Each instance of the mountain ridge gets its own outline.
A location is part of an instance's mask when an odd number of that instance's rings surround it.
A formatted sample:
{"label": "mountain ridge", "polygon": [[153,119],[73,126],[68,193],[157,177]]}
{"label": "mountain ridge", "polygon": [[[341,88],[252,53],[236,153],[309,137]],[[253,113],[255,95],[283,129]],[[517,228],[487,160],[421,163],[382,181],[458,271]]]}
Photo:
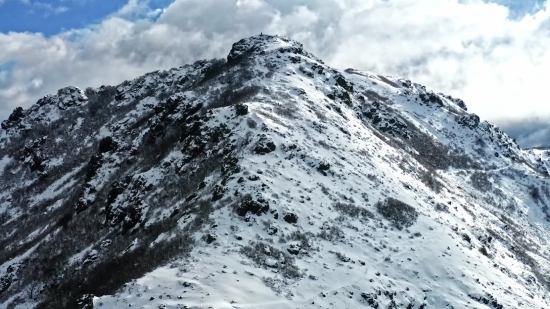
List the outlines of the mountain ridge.
{"label": "mountain ridge", "polygon": [[462,100],[438,94],[408,80],[349,69],[340,73],[303,49],[302,44],[285,37],[262,35],[236,41],[225,60],[198,61],[183,67],[149,73],[115,87],[105,86],[95,89],[62,88],[56,95],[43,98],[27,110],[17,109],[2,125],[0,140],[0,242],[4,248],[0,261],[0,308],[118,308],[131,305],[146,308],[319,308],[346,308],[364,306],[375,308],[539,308],[548,306],[548,223],[550,219],[547,156],[523,150],[499,128],[469,112]]}

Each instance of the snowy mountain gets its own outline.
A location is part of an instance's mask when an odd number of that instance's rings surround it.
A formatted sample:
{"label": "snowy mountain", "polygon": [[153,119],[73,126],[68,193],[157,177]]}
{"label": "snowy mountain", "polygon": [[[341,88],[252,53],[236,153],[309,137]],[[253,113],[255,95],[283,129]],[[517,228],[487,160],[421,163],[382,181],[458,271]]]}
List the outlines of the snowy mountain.
{"label": "snowy mountain", "polygon": [[468,112],[464,101],[434,92],[408,80],[349,69],[342,72],[329,67],[294,41],[284,37],[261,35],[235,42],[226,59],[203,61],[166,71],[153,72],[115,87],[82,90],[70,86],[43,98],[27,110],[17,108],[1,126],[0,153],[0,308],[452,308],[550,308],[550,225],[549,152],[540,150],[522,150],[514,141],[494,125]]}

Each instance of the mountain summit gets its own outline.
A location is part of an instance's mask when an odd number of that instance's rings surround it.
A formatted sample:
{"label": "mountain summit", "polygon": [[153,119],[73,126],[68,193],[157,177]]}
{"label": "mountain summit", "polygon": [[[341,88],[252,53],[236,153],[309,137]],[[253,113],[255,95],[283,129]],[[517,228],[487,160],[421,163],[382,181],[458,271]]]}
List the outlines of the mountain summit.
{"label": "mountain summit", "polygon": [[205,60],[170,70],[153,72],[114,87],[86,88],[67,87],[45,97],[26,110],[18,107],[2,124],[0,152],[0,308],[408,308],[549,308],[550,229],[548,151],[522,149],[496,126],[467,111],[464,101],[435,92],[409,80],[350,69],[342,72],[329,67],[290,38],[262,35],[235,42],[226,59]]}

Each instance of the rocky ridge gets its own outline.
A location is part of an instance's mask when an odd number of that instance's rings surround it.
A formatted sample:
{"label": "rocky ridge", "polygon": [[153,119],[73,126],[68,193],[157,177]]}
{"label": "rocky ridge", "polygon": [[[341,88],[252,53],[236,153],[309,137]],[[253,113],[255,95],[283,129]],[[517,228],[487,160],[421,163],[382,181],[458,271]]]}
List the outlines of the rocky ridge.
{"label": "rocky ridge", "polygon": [[227,59],[204,61],[166,71],[153,72],[115,87],[107,86],[83,91],[71,86],[40,100],[28,110],[18,109],[3,123],[0,138],[0,242],[4,249],[0,254],[0,308],[213,308],[369,308],[548,308],[548,256],[549,192],[547,156],[539,152],[523,150],[499,128],[470,113],[462,100],[434,92],[409,80],[350,69],[343,72],[331,68],[305,50],[301,44],[285,37],[260,35],[235,42]]}

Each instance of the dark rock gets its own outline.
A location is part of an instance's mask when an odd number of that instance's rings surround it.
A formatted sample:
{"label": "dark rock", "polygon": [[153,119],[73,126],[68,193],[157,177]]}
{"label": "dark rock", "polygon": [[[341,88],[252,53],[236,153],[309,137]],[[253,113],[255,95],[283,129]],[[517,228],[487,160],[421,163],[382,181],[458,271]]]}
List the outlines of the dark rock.
{"label": "dark rock", "polygon": [[296,255],[300,253],[301,247],[299,244],[290,244],[288,249],[287,247],[287,250],[288,252],[294,255]]}
{"label": "dark rock", "polygon": [[113,219],[111,222],[112,227],[122,223],[122,234],[124,234],[128,231],[136,226],[139,222],[141,218],[142,214],[142,210],[138,203],[127,207],[118,209],[116,214],[111,216]]}
{"label": "dark rock", "polygon": [[238,164],[238,159],[234,157],[229,156],[225,158],[224,158],[222,163],[221,172],[223,176],[228,176],[239,172],[240,168]]}
{"label": "dark rock", "polygon": [[237,214],[240,216],[245,216],[248,212],[255,214],[259,216],[268,212],[269,210],[269,203],[264,198],[260,197],[255,201],[250,195],[246,195],[241,202],[237,210]]}
{"label": "dark rock", "polygon": [[196,198],[197,196],[197,194],[195,193],[187,197],[185,201],[188,202]]}
{"label": "dark rock", "polygon": [[294,224],[292,223],[297,223],[298,219],[298,216],[296,214],[292,213],[286,213],[283,219],[288,223]]}
{"label": "dark rock", "polygon": [[251,54],[254,50],[254,43],[256,42],[250,42],[250,39],[243,39],[233,44],[232,48],[230,52],[227,57],[227,62],[230,63],[234,62],[239,59],[246,55],[247,54]]}
{"label": "dark rock", "polygon": [[7,130],[18,125],[24,117],[25,115],[24,111],[22,107],[18,107],[14,109],[14,110],[7,120],[2,121],[1,126],[2,130]]}
{"label": "dark rock", "polygon": [[99,147],[99,152],[101,153],[105,153],[111,151],[116,150],[116,143],[111,136],[108,136],[100,140]]}
{"label": "dark rock", "polygon": [[396,302],[394,302],[396,301],[392,299],[388,307],[386,308],[391,309],[398,309],[398,306]]}
{"label": "dark rock", "polygon": [[176,215],[180,213],[180,209],[179,208],[175,208],[172,212],[170,216],[170,218],[172,218],[176,216]]}
{"label": "dark rock", "polygon": [[224,195],[227,190],[227,189],[221,186],[217,185],[216,185],[213,190],[212,199],[213,202],[216,201],[220,200]]}
{"label": "dark rock", "polygon": [[9,289],[16,280],[16,268],[12,265],[11,264],[8,268],[7,272],[4,276],[0,277],[0,295]]}
{"label": "dark rock", "polygon": [[185,162],[188,163],[202,154],[206,146],[208,141],[203,137],[197,136],[193,136],[195,137],[190,137],[187,141],[182,150],[182,154],[183,153],[187,155]]}
{"label": "dark rock", "polygon": [[12,122],[17,122],[21,120],[24,116],[23,109],[22,107],[16,107],[10,116],[9,116],[8,120]]}
{"label": "dark rock", "polygon": [[477,301],[486,305],[491,305],[492,307],[493,308],[498,309],[502,309],[505,307],[497,301],[491,294],[487,293],[485,296],[479,295],[475,295],[469,294],[468,296],[473,299]]}
{"label": "dark rock", "polygon": [[468,114],[470,115],[463,116],[459,118],[458,123],[463,126],[472,129],[474,129],[479,126],[480,122],[480,117],[475,114]]}
{"label": "dark rock", "polygon": [[236,104],[234,108],[237,116],[243,116],[247,114],[248,114],[248,106],[244,104],[238,103],[240,104]]}
{"label": "dark rock", "polygon": [[23,155],[21,161],[27,162],[32,173],[36,171],[42,176],[47,176],[46,170],[47,166],[46,162],[49,157],[45,154],[45,150],[44,148],[47,141],[47,137],[45,135],[43,138],[39,138],[31,141],[25,144],[23,151]]}
{"label": "dark rock", "polygon": [[465,111],[467,111],[468,110],[466,105],[464,101],[460,99],[456,98],[451,99],[462,109]]}
{"label": "dark rock", "polygon": [[314,77],[314,73],[308,70],[303,67],[301,67],[299,68],[300,72],[301,72],[306,76],[310,78],[313,78]]}
{"label": "dark rock", "polygon": [[186,288],[191,287],[192,287],[192,284],[188,282],[183,282],[182,285],[184,287],[188,287]]}
{"label": "dark rock", "polygon": [[367,303],[369,305],[373,308],[378,308],[379,306],[378,302],[376,301],[377,297],[377,295],[372,293],[361,293],[361,296]]}
{"label": "dark rock", "polygon": [[412,89],[412,82],[409,80],[404,79],[400,79],[399,81],[403,87],[404,87],[408,89]]}
{"label": "dark rock", "polygon": [[339,74],[335,78],[336,83],[347,91],[349,92],[353,92],[353,86],[349,83],[346,81],[345,77]]}
{"label": "dark rock", "polygon": [[206,187],[206,183],[203,181],[202,180],[199,184],[198,189],[201,190],[205,188]]}
{"label": "dark rock", "polygon": [[317,166],[317,170],[325,176],[329,175],[327,173],[327,172],[330,168],[330,163],[326,162],[322,162]]}
{"label": "dark rock", "polygon": [[[115,181],[111,186],[111,188],[108,195],[106,206],[109,210],[109,208],[115,201],[118,196],[124,192],[128,185],[127,183],[122,183]],[[107,218],[107,221],[109,221],[109,218]]]}
{"label": "dark rock", "polygon": [[76,300],[76,309],[93,309],[93,301],[94,295],[92,294],[84,294]]}
{"label": "dark rock", "polygon": [[268,235],[275,235],[277,232],[279,230],[275,227],[274,226],[270,226],[267,231]]}
{"label": "dark rock", "polygon": [[209,233],[205,235],[204,239],[207,244],[210,244],[216,240],[217,238],[216,236],[210,233]]}
{"label": "dark rock", "polygon": [[300,57],[294,56],[289,56],[289,60],[293,63],[300,63],[301,61]]}
{"label": "dark rock", "polygon": [[262,137],[256,144],[253,150],[254,154],[264,155],[273,151],[277,148],[273,141],[266,139],[268,138]]}
{"label": "dark rock", "polygon": [[48,95],[42,98],[37,101],[36,106],[40,107],[46,105],[57,105],[58,109],[65,110],[76,105],[81,105],[87,101],[87,98],[84,94],[79,88],[70,86],[65,88],[59,89],[57,95]]}
{"label": "dark rock", "polygon": [[86,174],[86,180],[88,181],[92,179],[97,173],[97,172],[102,165],[103,163],[103,156],[101,153],[92,156],[88,164]]}
{"label": "dark rock", "polygon": [[425,103],[428,104],[432,103],[436,103],[440,106],[443,107],[444,105],[444,103],[440,97],[436,94],[430,91],[431,92],[423,93],[419,94],[420,99]]}
{"label": "dark rock", "polygon": [[[66,227],[68,223],[72,220],[74,214],[71,210],[63,215],[57,220],[56,225],[58,227]],[[77,204],[77,212],[78,210],[78,202]]]}

